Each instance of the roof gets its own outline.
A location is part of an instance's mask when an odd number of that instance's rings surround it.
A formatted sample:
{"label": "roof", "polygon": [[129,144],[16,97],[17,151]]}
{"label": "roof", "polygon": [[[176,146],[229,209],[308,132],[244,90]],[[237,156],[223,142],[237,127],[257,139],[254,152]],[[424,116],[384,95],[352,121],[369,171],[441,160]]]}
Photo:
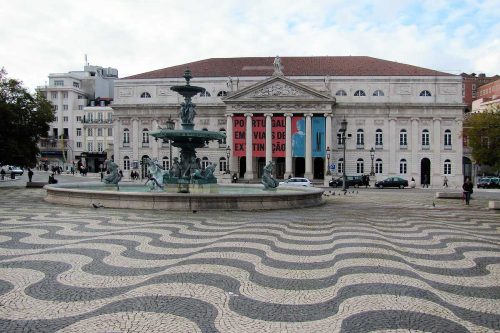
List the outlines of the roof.
{"label": "roof", "polygon": [[[283,73],[287,76],[402,76],[452,76],[452,74],[437,71],[429,69],[371,57],[363,56],[319,56],[317,57],[281,57],[281,62],[283,66]],[[147,79],[170,78],[181,78],[187,66],[192,72],[194,77],[220,77],[271,76],[274,71],[273,62],[275,57],[241,57],[239,58],[212,58],[129,76],[121,79]]]}

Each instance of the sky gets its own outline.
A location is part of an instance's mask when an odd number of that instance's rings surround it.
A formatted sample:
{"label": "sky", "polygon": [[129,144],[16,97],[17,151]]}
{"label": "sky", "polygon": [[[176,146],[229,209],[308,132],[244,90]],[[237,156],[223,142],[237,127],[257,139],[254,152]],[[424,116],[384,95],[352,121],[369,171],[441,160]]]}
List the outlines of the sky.
{"label": "sky", "polygon": [[337,0],[206,0],[202,1],[172,0],[87,0],[83,1],[61,0],[0,0],[0,66],[5,68],[9,77],[19,79],[32,91],[46,82],[49,74],[83,70],[86,54],[89,64],[117,68],[122,77],[209,58],[223,57],[276,56],[369,56],[456,74],[473,73],[500,74],[500,0],[445,1],[441,0],[357,0],[353,1]]}

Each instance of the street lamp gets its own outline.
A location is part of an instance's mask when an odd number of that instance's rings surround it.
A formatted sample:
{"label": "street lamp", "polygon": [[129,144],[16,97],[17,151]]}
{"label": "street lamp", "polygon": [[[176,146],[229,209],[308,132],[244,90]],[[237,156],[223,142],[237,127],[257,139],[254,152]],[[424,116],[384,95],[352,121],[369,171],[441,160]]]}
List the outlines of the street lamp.
{"label": "street lamp", "polygon": [[227,145],[226,148],[227,165],[226,170],[226,174],[230,174],[230,168],[229,168],[230,166],[229,161],[230,157],[231,149],[229,145]]}
{"label": "street lamp", "polygon": [[330,160],[331,154],[330,156],[331,150],[329,146],[328,146],[326,150],[326,154],[328,162],[327,171],[326,175],[329,176],[331,175],[330,168]]}
{"label": "street lamp", "polygon": [[346,192],[346,181],[347,183],[346,174],[346,132],[348,123],[345,118],[341,121],[341,130],[342,134],[343,154],[343,181],[342,190]]}
{"label": "street lamp", "polygon": [[[169,118],[166,122],[166,129],[169,130],[174,130],[175,128],[175,122],[171,119],[170,115]],[[169,141],[169,169],[171,168],[172,162],[172,149],[171,140],[167,140]]]}
{"label": "street lamp", "polygon": [[370,149],[371,165],[371,169],[370,176],[375,176],[374,167],[374,161],[375,151],[373,147]]}

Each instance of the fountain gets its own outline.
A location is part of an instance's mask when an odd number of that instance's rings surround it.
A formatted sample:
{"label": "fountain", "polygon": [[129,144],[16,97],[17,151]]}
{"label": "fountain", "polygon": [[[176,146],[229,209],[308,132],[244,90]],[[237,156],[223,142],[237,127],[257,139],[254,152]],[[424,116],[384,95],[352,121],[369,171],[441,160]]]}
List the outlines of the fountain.
{"label": "fountain", "polygon": [[196,155],[196,149],[203,147],[208,141],[225,139],[225,135],[217,132],[195,130],[193,121],[196,114],[195,105],[192,101],[192,97],[206,90],[204,88],[190,85],[191,73],[188,68],[184,74],[186,85],[170,87],[185,98],[180,109],[181,129],[162,128],[150,134],[157,139],[169,140],[172,145],[180,149],[180,160],[176,156],[169,171],[165,171],[156,160],[146,160],[150,175],[146,185],[123,182],[117,185],[122,180],[118,173],[118,167],[113,161],[108,164],[114,168],[112,174],[105,179],[105,184],[100,182],[45,185],[47,193],[45,198],[46,202],[72,205],[117,208],[150,209],[196,211],[201,210],[243,210],[286,209],[316,206],[323,203],[322,196],[323,190],[315,188],[279,188],[277,180],[271,174],[273,163],[271,162],[266,166],[262,184],[249,184],[245,185],[233,184],[219,185],[214,174],[215,165],[211,164],[203,170]]}

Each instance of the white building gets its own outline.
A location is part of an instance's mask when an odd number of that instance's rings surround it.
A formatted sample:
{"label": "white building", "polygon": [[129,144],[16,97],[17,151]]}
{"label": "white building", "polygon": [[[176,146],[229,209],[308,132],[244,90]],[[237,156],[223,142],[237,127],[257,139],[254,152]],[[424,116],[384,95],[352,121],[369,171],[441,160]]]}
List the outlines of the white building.
{"label": "white building", "polygon": [[[207,91],[193,100],[197,105],[195,128],[227,132],[227,143],[231,149],[230,160],[226,161],[226,143],[212,142],[197,152],[202,164],[211,162],[219,164],[219,172],[224,172],[228,161],[231,173],[237,173],[239,178],[252,180],[260,177],[264,165],[272,159],[276,164],[276,176],[282,179],[291,175],[320,179],[327,177],[328,165],[332,166],[333,177],[341,175],[344,166],[348,175],[370,174],[371,168],[370,148],[375,150],[373,163],[376,180],[395,175],[411,180],[412,176],[419,183],[425,174],[431,184],[440,184],[445,174],[452,184],[463,182],[461,133],[463,116],[461,77],[424,68],[367,57],[285,57],[278,61],[269,57],[227,58],[208,59],[131,76],[115,82],[114,119],[114,157],[126,174],[146,157],[159,158],[167,168],[171,159],[168,143],[153,142],[148,133],[163,126],[170,117],[176,121],[176,128],[180,128],[178,112],[181,97],[169,89],[172,85],[184,85],[183,73],[187,66],[194,74],[190,84],[204,87]],[[348,122],[345,161],[340,133],[340,123],[344,118]],[[174,147],[172,155],[179,156]]]}
{"label": "white building", "polygon": [[84,134],[84,121],[85,108],[91,105],[96,100],[112,100],[114,91],[113,81],[118,78],[118,71],[113,68],[104,68],[99,66],[85,65],[83,71],[73,71],[66,73],[58,73],[50,74],[48,85],[37,88],[40,92],[44,92],[48,100],[53,104],[55,112],[55,120],[51,123],[47,138],[42,139],[40,143],[41,157],[41,162],[48,165],[57,165],[65,167],[75,164],[82,159],[82,154],[88,151]]}

